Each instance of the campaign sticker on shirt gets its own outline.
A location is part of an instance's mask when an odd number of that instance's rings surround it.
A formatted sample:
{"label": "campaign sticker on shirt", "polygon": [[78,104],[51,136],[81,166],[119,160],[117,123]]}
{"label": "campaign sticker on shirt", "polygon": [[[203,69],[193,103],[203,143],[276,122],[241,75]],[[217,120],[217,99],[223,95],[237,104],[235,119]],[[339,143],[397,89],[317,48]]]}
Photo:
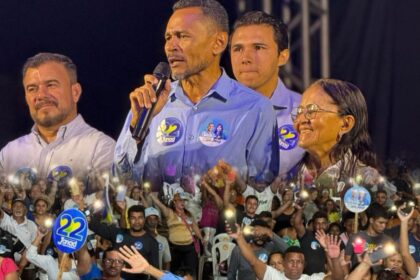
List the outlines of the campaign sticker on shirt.
{"label": "campaign sticker on shirt", "polygon": [[117,234],[116,239],[116,243],[121,243],[122,242],[124,238],[122,234]]}
{"label": "campaign sticker on shirt", "polygon": [[282,126],[278,129],[279,147],[282,150],[290,150],[296,147],[296,146],[298,142],[298,135],[296,131],[294,129],[293,125],[288,124]]}
{"label": "campaign sticker on shirt", "polygon": [[163,251],[163,244],[160,242],[158,242],[158,245],[159,251]]}
{"label": "campaign sticker on shirt", "polygon": [[46,255],[53,256],[54,254],[54,252],[52,248],[48,248],[46,251]]}
{"label": "campaign sticker on shirt", "polygon": [[365,211],[369,206],[371,201],[371,197],[369,192],[364,188],[358,185],[355,185],[348,190],[347,190],[344,196],[344,203],[347,209],[352,212],[355,213],[359,213]]}
{"label": "campaign sticker on shirt", "polygon": [[265,253],[261,253],[260,255],[259,253],[258,259],[264,263],[266,263],[268,260],[268,255]]}
{"label": "campaign sticker on shirt", "polygon": [[68,181],[72,176],[73,175],[72,170],[69,166],[67,166],[61,165],[63,166],[58,166],[54,168],[49,172],[48,177],[47,177],[49,181],[55,181],[61,186],[65,186]]}
{"label": "campaign sticker on shirt", "polygon": [[242,220],[242,224],[245,225],[250,225],[252,222],[252,220],[247,217],[244,217]]}
{"label": "campaign sticker on shirt", "polygon": [[24,167],[20,168],[16,171],[14,177],[20,180],[21,179],[25,179],[33,183],[37,180],[37,173],[36,169],[27,167]]}
{"label": "campaign sticker on shirt", "polygon": [[205,146],[214,147],[221,145],[229,139],[230,131],[229,127],[224,120],[213,118],[207,119],[202,123],[201,123],[198,129],[200,142]]}
{"label": "campaign sticker on shirt", "polygon": [[138,241],[137,240],[134,244],[134,246],[137,250],[141,250],[143,247],[143,246],[142,242]]}
{"label": "campaign sticker on shirt", "polygon": [[316,241],[312,241],[311,244],[311,248],[314,250],[318,250],[316,249],[320,248],[320,244]]}
{"label": "campaign sticker on shirt", "polygon": [[6,247],[4,245],[0,245],[0,255],[7,253],[6,252]]}
{"label": "campaign sticker on shirt", "polygon": [[156,141],[160,144],[164,146],[169,146],[174,144],[179,141],[182,136],[183,132],[183,128],[181,122],[176,118],[172,117],[168,117],[168,118],[163,119],[160,123],[157,129],[156,136]]}
{"label": "campaign sticker on shirt", "polygon": [[87,236],[87,223],[85,215],[80,211],[74,208],[70,208],[65,210],[59,215],[55,221],[52,231],[53,235],[53,241],[58,250],[64,253],[72,253],[80,249],[84,244],[86,240]]}
{"label": "campaign sticker on shirt", "polygon": [[409,250],[410,254],[413,254],[417,251],[416,250],[415,246],[411,245],[409,245]]}

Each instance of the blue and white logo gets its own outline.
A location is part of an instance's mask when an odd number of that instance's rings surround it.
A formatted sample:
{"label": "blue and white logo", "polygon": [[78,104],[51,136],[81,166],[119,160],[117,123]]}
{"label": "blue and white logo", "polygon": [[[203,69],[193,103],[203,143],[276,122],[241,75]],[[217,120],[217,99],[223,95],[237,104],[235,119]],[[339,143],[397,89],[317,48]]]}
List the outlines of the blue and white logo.
{"label": "blue and white logo", "polygon": [[263,254],[259,254],[258,259],[264,263],[266,263],[268,260],[268,255],[265,253],[261,253]]}
{"label": "blue and white logo", "polygon": [[163,244],[160,242],[158,242],[159,251],[163,251],[164,247],[163,249]]}
{"label": "blue and white logo", "polygon": [[66,185],[67,181],[72,177],[72,170],[70,167],[66,166],[62,165],[64,166],[58,166],[54,168],[49,172],[48,177],[47,177],[49,181],[55,181],[60,185],[58,186],[62,186]]}
{"label": "blue and white logo", "polygon": [[371,197],[369,192],[364,188],[360,186],[356,185],[354,185],[354,186],[347,190],[344,196],[344,203],[347,209],[352,212],[355,213],[359,213],[365,211],[369,206],[371,201]]}
{"label": "blue and white logo", "polygon": [[124,238],[122,234],[117,234],[116,239],[116,243],[121,243],[122,242]]}
{"label": "blue and white logo", "polygon": [[290,150],[296,147],[296,146],[298,142],[298,134],[294,129],[293,125],[288,124],[282,126],[278,129],[279,147],[282,150]]}
{"label": "blue and white logo", "polygon": [[141,250],[143,247],[143,246],[142,242],[138,241],[137,240],[134,244],[134,246],[137,250]]}
{"label": "blue and white logo", "polygon": [[314,250],[318,250],[316,249],[320,248],[320,244],[318,242],[314,241],[311,242],[311,248]]}
{"label": "blue and white logo", "polygon": [[160,144],[164,146],[169,146],[174,144],[180,140],[183,134],[183,128],[181,122],[176,118],[172,117],[168,117],[168,118],[163,119],[160,123],[157,129],[156,136],[156,141]]}
{"label": "blue and white logo", "polygon": [[409,250],[410,254],[413,254],[417,251],[416,250],[415,246],[411,245],[409,245]]}
{"label": "blue and white logo", "polygon": [[223,120],[215,118],[208,118],[203,122],[201,123],[198,129],[199,139],[202,144],[209,147],[215,147],[221,145],[229,139],[230,133],[230,129],[227,123]]}
{"label": "blue and white logo", "polygon": [[52,231],[53,235],[53,241],[58,250],[64,253],[72,253],[80,249],[85,243],[87,236],[87,223],[85,215],[80,211],[74,208],[70,208],[65,210],[59,215],[55,221]]}

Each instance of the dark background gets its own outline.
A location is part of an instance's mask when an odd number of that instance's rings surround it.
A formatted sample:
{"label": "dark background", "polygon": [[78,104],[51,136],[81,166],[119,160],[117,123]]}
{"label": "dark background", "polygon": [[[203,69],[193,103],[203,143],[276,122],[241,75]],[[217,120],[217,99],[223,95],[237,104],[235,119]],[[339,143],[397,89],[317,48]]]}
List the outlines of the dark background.
{"label": "dark background", "polygon": [[[165,60],[163,49],[163,33],[174,1],[159,0],[151,1],[134,0],[130,1],[91,0],[87,1],[27,1],[1,0],[0,5],[0,147],[15,138],[28,132],[32,124],[24,99],[20,70],[22,65],[27,58],[41,51],[57,52],[65,54],[72,58],[78,67],[79,80],[84,90],[79,106],[79,111],[88,123],[116,138],[129,108],[128,93],[135,87],[141,84],[143,75],[152,71],[158,61]],[[420,1],[414,0],[330,0],[331,77],[350,81],[359,86],[364,94],[369,107],[370,129],[376,150],[382,159],[398,156],[405,158],[416,165],[420,165],[420,92],[418,85],[420,78]],[[232,22],[236,19],[236,5],[234,0],[220,1],[227,8]],[[247,1],[255,9],[259,9],[259,1]],[[230,71],[226,54],[222,63]]]}

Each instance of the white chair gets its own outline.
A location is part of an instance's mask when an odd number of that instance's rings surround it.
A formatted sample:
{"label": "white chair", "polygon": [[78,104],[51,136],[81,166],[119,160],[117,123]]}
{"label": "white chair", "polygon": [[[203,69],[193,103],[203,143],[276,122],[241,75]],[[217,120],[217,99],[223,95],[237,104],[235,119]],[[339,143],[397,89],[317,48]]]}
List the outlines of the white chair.
{"label": "white chair", "polygon": [[219,241],[221,242],[214,243],[212,247],[212,261],[213,275],[213,279],[216,280],[227,279],[227,277],[221,275],[220,271],[219,270],[219,264],[224,261],[227,261],[229,264],[229,259],[232,251],[236,245],[233,243],[229,241],[228,242],[224,241]]}
{"label": "white chair", "polygon": [[213,243],[213,239],[215,234],[216,229],[206,227],[201,229],[201,231],[202,235],[207,242],[207,246],[203,249],[203,251],[199,257],[198,278],[199,279],[201,280],[202,278],[204,268],[204,264],[207,262],[211,262],[212,261],[211,254],[211,247]]}
{"label": "white chair", "polygon": [[219,234],[215,236],[214,236],[212,244],[213,245],[217,243],[222,241],[225,242],[231,242],[232,240],[232,238],[226,233],[221,233]]}

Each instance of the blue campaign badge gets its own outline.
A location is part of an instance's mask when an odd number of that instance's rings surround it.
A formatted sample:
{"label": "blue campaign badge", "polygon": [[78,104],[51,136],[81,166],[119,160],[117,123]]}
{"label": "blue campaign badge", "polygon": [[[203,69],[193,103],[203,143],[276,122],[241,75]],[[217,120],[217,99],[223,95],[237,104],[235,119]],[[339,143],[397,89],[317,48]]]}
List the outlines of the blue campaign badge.
{"label": "blue campaign badge", "polygon": [[124,238],[122,234],[117,234],[116,239],[116,243],[121,243],[122,242]]}
{"label": "blue campaign badge", "polygon": [[268,260],[268,255],[265,253],[261,253],[260,255],[259,253],[258,259],[264,263],[266,263]]}
{"label": "blue campaign badge", "polygon": [[72,253],[80,249],[84,244],[86,240],[87,236],[87,223],[85,215],[80,211],[74,208],[70,208],[63,211],[56,219],[52,230],[53,234],[53,241],[58,250],[64,253]]}
{"label": "blue campaign badge", "polygon": [[54,252],[52,248],[48,248],[46,251],[46,255],[53,256],[54,254]]}
{"label": "blue campaign badge", "polygon": [[138,241],[137,240],[134,244],[134,246],[137,250],[141,250],[143,247],[143,246],[142,242]]}
{"label": "blue campaign badge", "polygon": [[5,254],[6,253],[7,249],[4,245],[0,245],[0,255]]}
{"label": "blue campaign badge", "polygon": [[221,145],[229,139],[230,133],[230,129],[228,125],[224,120],[213,118],[208,118],[203,122],[201,123],[198,129],[198,137],[200,141],[203,145],[211,147],[215,147]]}
{"label": "blue campaign badge", "polygon": [[358,185],[354,185],[354,186],[347,190],[344,196],[344,203],[347,209],[352,212],[355,213],[359,213],[365,211],[369,206],[371,202],[371,197],[369,192],[364,188]]}
{"label": "blue campaign badge", "polygon": [[59,186],[65,186],[69,180],[72,176],[73,175],[72,170],[70,167],[66,166],[62,165],[64,166],[58,166],[54,168],[49,172],[48,177],[47,177],[49,181],[55,181],[57,182]]}
{"label": "blue campaign badge", "polygon": [[314,250],[318,250],[316,249],[320,248],[320,244],[316,241],[312,241],[311,244],[311,248]]}
{"label": "blue campaign badge", "polygon": [[417,251],[416,250],[415,246],[411,245],[409,245],[409,250],[410,254],[413,254]]}
{"label": "blue campaign badge", "polygon": [[17,170],[14,175],[15,177],[15,178],[19,179],[19,180],[23,178],[30,181],[33,184],[37,179],[37,173],[36,169],[27,167],[22,167]]}
{"label": "blue campaign badge", "polygon": [[164,247],[163,249],[163,244],[160,242],[158,242],[158,245],[159,251],[163,251]]}
{"label": "blue campaign badge", "polygon": [[293,125],[287,124],[288,125],[284,125],[279,128],[278,128],[279,148],[282,150],[290,150],[296,147],[296,146],[298,142],[298,134],[294,129]]}
{"label": "blue campaign badge", "polygon": [[163,119],[160,123],[157,129],[156,136],[156,141],[160,144],[164,146],[169,146],[174,144],[180,140],[183,134],[183,128],[181,122],[176,118],[172,117],[168,117],[168,118]]}

